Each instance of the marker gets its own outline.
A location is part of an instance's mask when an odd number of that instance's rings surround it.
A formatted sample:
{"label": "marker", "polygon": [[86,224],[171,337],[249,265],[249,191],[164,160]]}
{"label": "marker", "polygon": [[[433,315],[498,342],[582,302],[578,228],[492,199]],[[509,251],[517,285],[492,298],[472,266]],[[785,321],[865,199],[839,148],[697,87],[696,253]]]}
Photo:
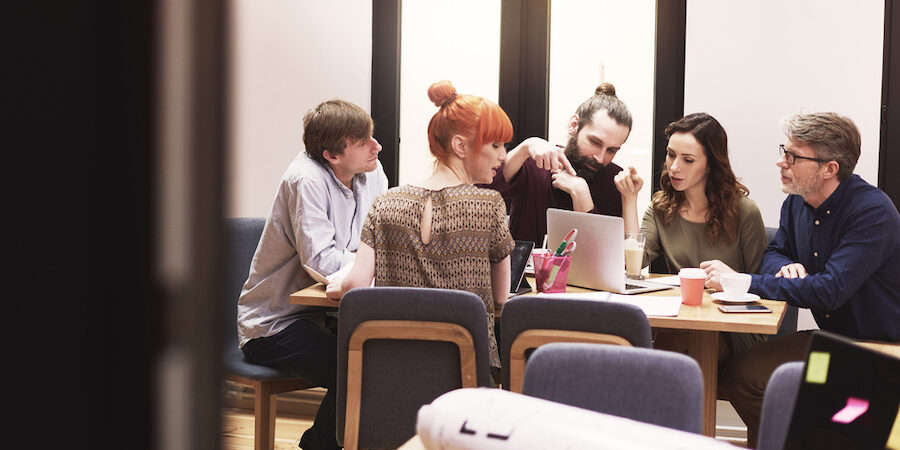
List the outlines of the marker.
{"label": "marker", "polygon": [[577,235],[577,229],[574,228],[568,232],[562,241],[559,245],[554,253],[554,256],[561,256],[568,243],[574,240]]}
{"label": "marker", "polygon": [[576,242],[572,241],[570,241],[567,245],[563,252],[561,256],[565,257],[570,255],[569,254],[576,248]]}

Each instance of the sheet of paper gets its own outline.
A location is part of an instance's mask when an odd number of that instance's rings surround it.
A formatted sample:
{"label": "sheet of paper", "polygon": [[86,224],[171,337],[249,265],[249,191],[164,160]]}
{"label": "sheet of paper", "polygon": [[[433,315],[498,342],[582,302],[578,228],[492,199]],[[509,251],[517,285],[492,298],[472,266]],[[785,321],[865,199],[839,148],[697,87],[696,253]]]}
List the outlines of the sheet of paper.
{"label": "sheet of paper", "polygon": [[898,407],[898,412],[894,422],[893,427],[889,435],[887,443],[885,448],[892,449],[900,449],[900,407]]}
{"label": "sheet of paper", "polygon": [[677,316],[680,310],[681,302],[681,297],[639,295],[641,296],[616,294],[607,292],[591,292],[587,293],[570,293],[552,294],[552,295],[566,298],[601,301],[612,301],[632,304],[639,307],[648,316]]}
{"label": "sheet of paper", "polygon": [[331,281],[338,277],[342,278],[346,276],[353,267],[353,261],[344,266],[336,272],[332,273],[331,275],[325,276],[308,266],[303,264],[304,269],[311,275],[313,279],[327,286]]}
{"label": "sheet of paper", "polygon": [[647,280],[652,282],[657,283],[664,284],[672,286],[680,286],[680,277],[677,275],[673,275],[664,277],[656,278],[652,278]]}

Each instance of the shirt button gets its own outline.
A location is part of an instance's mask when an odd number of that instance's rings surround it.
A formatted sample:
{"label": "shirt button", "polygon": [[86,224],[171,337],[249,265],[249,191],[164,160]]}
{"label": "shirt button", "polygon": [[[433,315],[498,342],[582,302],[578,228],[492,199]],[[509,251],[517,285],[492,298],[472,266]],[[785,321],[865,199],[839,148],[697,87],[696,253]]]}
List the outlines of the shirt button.
{"label": "shirt button", "polygon": [[826,210],[826,214],[830,214],[830,210]]}
{"label": "shirt button", "polygon": [[828,319],[830,319],[830,314],[825,314],[825,317]]}
{"label": "shirt button", "polygon": [[820,223],[820,221],[819,220],[815,220],[815,225],[819,225]]}
{"label": "shirt button", "polygon": [[345,197],[349,199],[350,197],[351,199],[352,194],[348,193],[347,194],[346,192]]}
{"label": "shirt button", "polygon": [[818,258],[816,257],[818,257],[818,253],[816,252],[814,252],[814,257]]}

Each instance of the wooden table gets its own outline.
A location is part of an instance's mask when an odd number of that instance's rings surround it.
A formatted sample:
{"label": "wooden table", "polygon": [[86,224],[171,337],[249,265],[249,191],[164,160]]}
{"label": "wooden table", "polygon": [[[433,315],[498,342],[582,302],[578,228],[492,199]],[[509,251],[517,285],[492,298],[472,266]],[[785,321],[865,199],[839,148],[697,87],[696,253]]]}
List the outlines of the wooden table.
{"label": "wooden table", "polygon": [[[709,291],[705,291],[701,306],[692,306],[682,305],[677,317],[648,317],[650,325],[655,328],[685,330],[688,334],[688,354],[697,361],[702,371],[704,384],[704,415],[702,433],[708,436],[715,436],[716,402],[719,332],[735,332],[769,334],[776,334],[785,314],[785,303],[780,301],[762,300],[758,302],[771,309],[772,313],[723,313],[717,309],[718,304],[713,301]],[[291,294],[291,303],[304,305],[337,307],[339,303],[325,297],[324,285],[317,284]],[[659,296],[680,296],[680,288],[676,287],[667,290],[652,292],[638,295]],[[592,290],[569,285],[566,292],[592,292]],[[534,286],[534,278],[528,281]]]}
{"label": "wooden table", "polygon": [[[672,317],[649,316],[648,320],[652,328],[685,330],[688,334],[688,354],[697,361],[703,374],[704,388],[704,414],[702,431],[704,435],[715,436],[717,378],[718,374],[719,332],[733,332],[771,334],[776,334],[785,314],[785,303],[781,301],[763,300],[758,301],[770,309],[772,313],[723,313],[717,309],[719,304],[712,299],[710,290],[705,290],[700,306],[681,305],[678,316]],[[676,287],[667,290],[652,292],[638,295],[657,296],[681,296],[680,288]],[[577,287],[569,286],[566,292],[590,292],[593,290]]]}

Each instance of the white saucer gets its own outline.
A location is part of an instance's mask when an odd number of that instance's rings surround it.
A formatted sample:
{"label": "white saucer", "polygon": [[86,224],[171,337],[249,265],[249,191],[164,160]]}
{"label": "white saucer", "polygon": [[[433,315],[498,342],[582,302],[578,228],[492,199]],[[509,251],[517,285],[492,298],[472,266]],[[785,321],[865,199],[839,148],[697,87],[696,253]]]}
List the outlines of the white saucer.
{"label": "white saucer", "polygon": [[724,292],[718,292],[711,295],[714,300],[719,301],[725,303],[747,303],[756,301],[760,299],[758,295],[750,293],[746,293],[743,297],[737,298],[730,298],[726,297]]}

